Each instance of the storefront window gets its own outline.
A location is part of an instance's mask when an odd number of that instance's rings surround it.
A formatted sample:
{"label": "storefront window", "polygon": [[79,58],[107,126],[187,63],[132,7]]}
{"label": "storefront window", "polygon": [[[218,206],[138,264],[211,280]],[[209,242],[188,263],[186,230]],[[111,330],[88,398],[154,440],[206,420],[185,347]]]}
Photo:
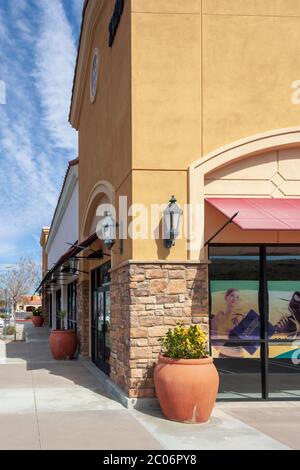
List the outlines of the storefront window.
{"label": "storefront window", "polygon": [[73,329],[76,333],[77,329],[77,284],[76,282],[72,282],[72,283],[68,285],[68,329]]}
{"label": "storefront window", "polygon": [[211,264],[210,269],[210,327],[211,351],[220,374],[220,382],[219,397],[233,399],[260,398],[262,393],[261,382],[261,316],[259,306],[259,292],[260,288],[259,277],[260,260],[258,248],[249,248],[243,247],[243,250],[233,247],[215,248],[210,249]]}
{"label": "storefront window", "polygon": [[[269,306],[269,319],[273,327],[272,334],[269,335],[269,368],[268,381],[269,397],[274,398],[300,398],[300,294],[300,257],[298,254],[292,255],[284,252],[290,248],[281,247],[274,255],[272,248],[268,248],[267,265],[268,290]],[[297,253],[297,247],[293,248]],[[283,254],[277,254],[279,250]]]}
{"label": "storefront window", "polygon": [[210,246],[210,343],[211,351],[220,374],[220,389],[219,398],[226,399],[280,398],[291,399],[300,398],[300,247],[260,246],[255,247],[239,246],[216,246]]}

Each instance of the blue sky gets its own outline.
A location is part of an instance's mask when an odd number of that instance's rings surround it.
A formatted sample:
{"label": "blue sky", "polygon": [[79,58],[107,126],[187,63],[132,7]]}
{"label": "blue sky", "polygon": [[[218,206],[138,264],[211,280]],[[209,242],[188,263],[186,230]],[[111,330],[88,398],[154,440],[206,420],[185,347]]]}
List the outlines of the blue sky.
{"label": "blue sky", "polygon": [[[68,161],[77,157],[77,134],[68,123],[68,117],[74,69],[80,28],[83,0],[1,0],[0,5],[0,246],[0,270],[16,262],[21,256],[28,256],[40,262],[40,251],[39,240],[41,228],[50,224],[67,165]],[[4,86],[6,99],[4,104]]]}

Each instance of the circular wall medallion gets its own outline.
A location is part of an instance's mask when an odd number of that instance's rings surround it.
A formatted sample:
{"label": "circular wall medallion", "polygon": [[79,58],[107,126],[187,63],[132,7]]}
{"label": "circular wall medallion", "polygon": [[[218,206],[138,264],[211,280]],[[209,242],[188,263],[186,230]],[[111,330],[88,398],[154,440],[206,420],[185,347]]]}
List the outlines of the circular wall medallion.
{"label": "circular wall medallion", "polygon": [[92,103],[93,103],[96,97],[99,69],[99,50],[95,49],[93,56],[91,67],[90,86],[90,99]]}

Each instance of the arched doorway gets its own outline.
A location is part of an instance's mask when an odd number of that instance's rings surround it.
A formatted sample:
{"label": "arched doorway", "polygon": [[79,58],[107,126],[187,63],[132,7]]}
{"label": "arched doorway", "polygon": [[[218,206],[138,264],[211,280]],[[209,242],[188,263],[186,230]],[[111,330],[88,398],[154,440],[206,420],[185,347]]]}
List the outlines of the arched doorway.
{"label": "arched doorway", "polygon": [[[103,245],[102,241],[97,238],[90,247],[90,254],[89,259],[82,259],[82,271],[85,271],[81,276],[79,286],[79,294],[82,301],[82,319],[81,324],[83,329],[82,336],[88,344],[89,355],[95,364],[109,376],[110,370],[110,325],[111,321],[110,314],[110,279],[111,257]],[[96,231],[97,224],[100,220],[96,213],[97,209],[100,204],[114,204],[114,191],[111,184],[105,181],[99,181],[92,190],[88,199],[81,221],[81,238],[85,239],[94,235]],[[102,258],[93,258],[93,252],[102,252]]]}

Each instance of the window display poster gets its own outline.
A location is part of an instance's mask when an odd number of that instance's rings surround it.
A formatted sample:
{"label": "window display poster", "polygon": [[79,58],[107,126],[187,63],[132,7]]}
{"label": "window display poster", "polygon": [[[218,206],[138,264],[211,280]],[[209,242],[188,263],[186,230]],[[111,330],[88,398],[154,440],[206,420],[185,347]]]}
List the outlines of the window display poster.
{"label": "window display poster", "polygon": [[[219,281],[217,280],[210,283],[211,295],[211,331],[212,353],[214,357],[233,357],[237,358],[246,357],[260,357],[259,343],[255,343],[255,339],[260,339],[260,318],[258,304],[258,300],[259,282],[250,280],[236,281],[225,280]],[[240,345],[236,341],[234,345],[230,340],[232,339],[236,340],[254,340],[254,343]]]}
{"label": "window display poster", "polygon": [[[260,318],[258,304],[259,281],[241,281],[217,280],[210,282],[211,296],[211,333],[212,353],[214,357],[250,357],[255,358],[260,356],[259,343],[255,343],[255,339],[260,339]],[[269,358],[286,359],[294,357],[298,350],[300,355],[300,281],[268,281],[269,315],[268,329],[269,333]],[[253,340],[253,343],[247,345],[242,343],[243,339]],[[236,340],[240,340],[242,344],[236,344]],[[235,340],[235,344],[229,341],[233,339]]]}
{"label": "window display poster", "polygon": [[[296,342],[300,340],[300,281],[288,281],[269,281],[268,284],[269,308],[269,320],[274,327],[274,334],[270,337],[272,341],[269,344],[269,357],[275,358],[289,358],[295,355],[295,352],[299,349]],[[280,340],[288,341],[288,343],[280,344]],[[278,340],[278,343],[273,344],[273,340]]]}

